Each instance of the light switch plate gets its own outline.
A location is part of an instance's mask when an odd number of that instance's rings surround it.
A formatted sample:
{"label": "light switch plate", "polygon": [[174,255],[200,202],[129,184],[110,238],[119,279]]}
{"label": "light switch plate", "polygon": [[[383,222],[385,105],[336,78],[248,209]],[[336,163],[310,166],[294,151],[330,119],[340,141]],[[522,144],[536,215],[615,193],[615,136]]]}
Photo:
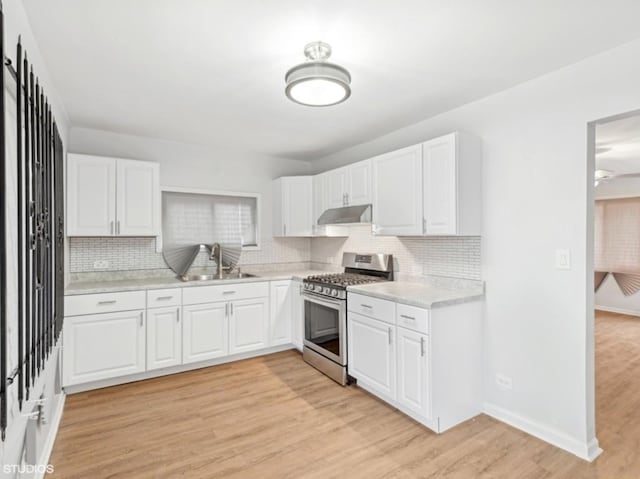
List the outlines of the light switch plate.
{"label": "light switch plate", "polygon": [[565,270],[571,270],[571,254],[569,249],[556,249],[556,255],[555,261],[556,265],[556,269]]}

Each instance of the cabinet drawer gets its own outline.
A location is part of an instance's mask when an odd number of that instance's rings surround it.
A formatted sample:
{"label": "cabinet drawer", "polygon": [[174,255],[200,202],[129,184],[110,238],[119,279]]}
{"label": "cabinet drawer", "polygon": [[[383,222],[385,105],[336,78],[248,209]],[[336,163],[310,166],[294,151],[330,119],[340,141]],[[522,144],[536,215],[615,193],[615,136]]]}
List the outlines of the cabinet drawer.
{"label": "cabinet drawer", "polygon": [[266,282],[255,282],[257,283],[231,284],[196,287],[185,288],[183,291],[183,304],[185,305],[206,303],[220,301],[231,301],[239,299],[243,299],[265,297],[269,297],[269,284]]}
{"label": "cabinet drawer", "polygon": [[356,293],[348,293],[348,299],[347,304],[348,310],[357,313],[391,324],[395,324],[395,312],[396,304],[391,301],[376,298]]}
{"label": "cabinet drawer", "polygon": [[426,334],[429,334],[430,330],[429,311],[421,308],[399,303],[396,308],[396,319],[397,325],[409,329]]}
{"label": "cabinet drawer", "polygon": [[145,291],[132,291],[130,292],[121,292],[66,296],[65,299],[65,316],[74,316],[101,313],[135,310],[137,309],[144,310],[146,307],[146,295]]}
{"label": "cabinet drawer", "polygon": [[179,287],[174,289],[169,289],[151,290],[147,291],[147,307],[151,308],[173,306],[181,306],[182,291]]}

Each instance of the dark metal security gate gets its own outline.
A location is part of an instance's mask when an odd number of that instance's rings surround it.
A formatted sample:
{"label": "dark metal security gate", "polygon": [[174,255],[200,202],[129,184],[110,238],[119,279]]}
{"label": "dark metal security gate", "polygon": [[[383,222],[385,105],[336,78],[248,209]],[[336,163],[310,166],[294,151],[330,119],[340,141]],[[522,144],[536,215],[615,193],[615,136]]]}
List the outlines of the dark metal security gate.
{"label": "dark metal security gate", "polygon": [[[0,69],[0,162],[0,429],[4,441],[8,416],[8,389],[15,386],[20,410],[29,396],[30,388],[43,369],[61,332],[63,318],[64,258],[63,171],[63,145],[47,98],[19,40],[17,45],[15,69],[10,59],[5,56],[4,41],[4,17],[0,3],[0,45],[4,67]],[[7,78],[16,82],[16,159],[7,157],[5,83]],[[16,161],[17,197],[17,232],[7,230],[7,197],[9,190],[7,171],[8,161]],[[17,326],[17,366],[9,372],[8,341],[8,322]],[[8,277],[7,266],[10,260],[7,242],[14,234],[17,241],[17,278]],[[7,303],[14,300],[17,304],[17,318],[7,317]],[[17,298],[8,298],[7,283],[17,280]],[[10,78],[5,75],[5,70],[10,73]]]}

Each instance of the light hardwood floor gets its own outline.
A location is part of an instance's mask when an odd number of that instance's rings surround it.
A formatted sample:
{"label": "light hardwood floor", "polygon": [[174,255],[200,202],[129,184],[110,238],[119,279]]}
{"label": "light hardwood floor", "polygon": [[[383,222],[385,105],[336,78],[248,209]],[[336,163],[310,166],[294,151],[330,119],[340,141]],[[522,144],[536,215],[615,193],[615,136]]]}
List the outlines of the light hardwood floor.
{"label": "light hardwood floor", "polygon": [[52,477],[65,479],[142,478],[454,478],[510,478],[640,479],[640,318],[598,312],[596,324],[597,400],[597,432],[604,452],[592,465],[484,415],[438,436],[382,402],[354,387],[341,388],[303,362],[297,352],[288,352],[176,375],[69,396],[51,461],[56,470]]}

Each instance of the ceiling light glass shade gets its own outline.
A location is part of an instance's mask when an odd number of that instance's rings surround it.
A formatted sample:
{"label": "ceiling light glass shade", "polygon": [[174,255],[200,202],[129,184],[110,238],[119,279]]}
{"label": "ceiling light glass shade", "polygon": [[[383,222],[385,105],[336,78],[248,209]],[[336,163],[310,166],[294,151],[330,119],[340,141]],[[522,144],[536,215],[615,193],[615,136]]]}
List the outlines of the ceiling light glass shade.
{"label": "ceiling light glass shade", "polygon": [[315,42],[305,46],[305,54],[310,61],[296,66],[290,69],[285,76],[286,87],[285,92],[288,98],[297,103],[308,106],[328,106],[338,104],[349,98],[351,91],[350,87],[351,77],[348,71],[340,66],[326,61],[331,52],[329,45],[321,42]]}

